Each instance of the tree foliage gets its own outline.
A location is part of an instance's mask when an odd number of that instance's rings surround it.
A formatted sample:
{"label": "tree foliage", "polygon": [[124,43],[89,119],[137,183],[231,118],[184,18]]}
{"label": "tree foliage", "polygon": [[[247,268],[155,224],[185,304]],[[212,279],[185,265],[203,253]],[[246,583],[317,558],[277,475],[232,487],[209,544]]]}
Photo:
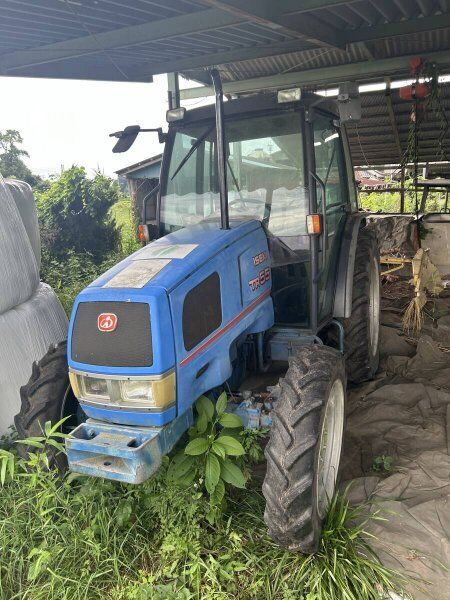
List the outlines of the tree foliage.
{"label": "tree foliage", "polygon": [[38,195],[38,209],[41,227],[41,235],[45,250],[56,260],[63,259],[71,251],[77,254],[88,253],[97,264],[106,259],[109,254],[117,250],[120,234],[109,211],[119,198],[119,190],[117,184],[111,179],[99,173],[92,179],[88,178],[84,168],[75,166],[61,173],[59,178],[52,182],[48,189]]}
{"label": "tree foliage", "polygon": [[33,174],[22,159],[29,156],[27,151],[19,147],[23,143],[23,139],[18,130],[8,129],[3,132],[0,131],[0,172],[3,177],[17,179],[28,182],[33,188],[41,182],[41,178]]}

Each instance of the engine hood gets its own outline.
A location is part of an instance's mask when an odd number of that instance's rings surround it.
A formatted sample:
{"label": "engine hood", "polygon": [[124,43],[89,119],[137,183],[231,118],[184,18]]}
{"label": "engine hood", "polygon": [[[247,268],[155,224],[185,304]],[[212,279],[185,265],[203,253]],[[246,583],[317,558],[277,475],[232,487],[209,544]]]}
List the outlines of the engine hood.
{"label": "engine hood", "polygon": [[119,289],[139,289],[143,291],[149,287],[158,287],[170,292],[204,264],[227,247],[254,230],[261,228],[261,222],[254,220],[234,224],[230,230],[221,230],[217,221],[205,222],[190,226],[165,236],[151,243],[125,259],[109,270],[88,286],[87,290],[92,288]]}

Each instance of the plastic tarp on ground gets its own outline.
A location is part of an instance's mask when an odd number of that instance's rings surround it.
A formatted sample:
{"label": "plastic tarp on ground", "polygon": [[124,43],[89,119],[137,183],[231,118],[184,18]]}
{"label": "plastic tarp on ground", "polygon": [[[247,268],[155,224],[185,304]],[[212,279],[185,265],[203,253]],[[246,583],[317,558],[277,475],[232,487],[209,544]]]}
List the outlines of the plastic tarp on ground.
{"label": "plastic tarp on ground", "polygon": [[381,255],[392,254],[399,254],[407,256],[413,256],[418,248],[417,236],[415,218],[413,215],[404,215],[368,214],[366,218],[369,228],[373,230],[377,237]]}
{"label": "plastic tarp on ground", "polygon": [[39,267],[19,211],[10,191],[2,178],[0,178],[0,315],[13,307],[29,299],[36,289],[39,283]]}
{"label": "plastic tarp on ground", "polygon": [[[380,516],[384,520],[369,520],[366,530],[374,536],[369,541],[384,564],[417,581],[409,587],[415,600],[449,600],[450,594],[450,353],[440,351],[438,343],[427,336],[422,336],[416,348],[397,333],[383,331],[383,342],[388,342],[389,348],[383,347],[382,363],[384,370],[376,380],[350,390],[347,408],[347,425],[342,467],[343,488],[351,480],[350,500],[353,504],[368,501],[367,511]],[[386,472],[374,470],[374,458],[383,456],[392,459],[392,468]]]}
{"label": "plastic tarp on ground", "polygon": [[49,347],[65,339],[67,335],[68,319],[57,297],[51,288],[39,281],[40,247],[37,225],[37,218],[33,195],[29,186],[20,182],[4,182],[0,175],[0,435],[7,434],[20,407],[20,387],[26,383],[31,376],[33,362],[41,359],[46,353]]}

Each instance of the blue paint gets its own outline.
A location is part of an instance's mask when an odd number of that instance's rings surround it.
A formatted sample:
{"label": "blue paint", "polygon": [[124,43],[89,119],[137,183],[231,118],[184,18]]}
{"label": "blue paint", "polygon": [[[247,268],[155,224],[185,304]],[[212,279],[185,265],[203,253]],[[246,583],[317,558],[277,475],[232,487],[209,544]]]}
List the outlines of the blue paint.
{"label": "blue paint", "polygon": [[80,402],[80,405],[88,417],[105,422],[134,426],[161,426],[165,425],[175,418],[177,414],[176,406],[172,406],[163,411],[153,411],[141,412],[121,410],[115,409],[111,409]]}
{"label": "blue paint", "polygon": [[102,477],[118,481],[137,484],[143,482],[156,472],[161,465],[163,456],[170,451],[182,435],[193,423],[192,411],[189,410],[164,427],[126,427],[104,423],[90,419],[77,427],[66,441],[67,456],[70,470],[79,473],[95,477]]}
{"label": "blue paint", "polygon": [[[173,368],[175,364],[175,356],[172,321],[169,303],[166,290],[158,286],[153,286],[144,293],[142,289],[103,288],[94,288],[90,286],[77,296],[73,308],[69,326],[68,339],[68,362],[70,367],[76,370],[108,375],[119,375],[132,376],[161,374]],[[151,324],[153,344],[153,365],[149,367],[110,367],[86,364],[74,361],[71,357],[71,349],[74,321],[78,306],[82,302],[95,302],[102,301],[143,302],[148,303],[151,316]]]}
{"label": "blue paint", "polygon": [[[274,323],[273,303],[270,295],[271,285],[267,239],[260,223],[252,220],[234,224],[230,230],[220,230],[218,222],[209,221],[174,232],[152,243],[151,247],[170,244],[197,244],[196,248],[182,259],[173,259],[157,275],[141,288],[115,288],[103,287],[109,280],[136,260],[143,260],[148,245],[109,270],[78,295],[74,305],[69,329],[68,348],[68,364],[74,370],[114,376],[140,376],[161,374],[175,368],[176,380],[176,406],[163,411],[124,411],[111,406],[101,407],[83,404],[83,409],[88,416],[106,423],[116,423],[128,426],[162,426],[190,410],[194,402],[201,394],[221,385],[230,377],[232,370],[230,355],[234,343],[247,335],[268,330]],[[80,303],[97,301],[146,302],[150,309],[154,361],[152,366],[143,368],[104,367],[75,362],[71,357],[71,347],[74,319]],[[222,324],[197,346],[187,352],[184,346],[182,321],[183,305],[187,293],[215,271],[219,274],[221,288]]]}

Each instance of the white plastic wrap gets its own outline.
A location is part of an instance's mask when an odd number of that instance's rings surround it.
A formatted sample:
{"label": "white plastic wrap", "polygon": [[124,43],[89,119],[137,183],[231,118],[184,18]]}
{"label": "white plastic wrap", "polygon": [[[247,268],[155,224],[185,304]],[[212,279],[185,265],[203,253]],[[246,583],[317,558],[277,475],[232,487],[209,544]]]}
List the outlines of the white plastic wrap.
{"label": "white plastic wrap", "polygon": [[32,189],[30,185],[22,181],[6,179],[5,184],[11,193],[21,217],[35,256],[39,270],[41,259],[41,247],[39,225],[35,198]]}
{"label": "white plastic wrap", "polygon": [[41,359],[46,353],[50,346],[66,339],[67,335],[68,322],[67,317],[57,297],[49,285],[41,283],[30,299],[0,315],[0,435],[7,433],[9,428],[13,423],[14,417],[20,410],[20,387],[28,381],[31,375],[33,362]]}
{"label": "white plastic wrap", "polygon": [[[13,307],[24,302],[30,298],[35,291],[39,283],[39,268],[31,244],[21,217],[13,197],[1,176],[0,177],[0,315]],[[3,346],[3,341],[0,336],[0,342]]]}

